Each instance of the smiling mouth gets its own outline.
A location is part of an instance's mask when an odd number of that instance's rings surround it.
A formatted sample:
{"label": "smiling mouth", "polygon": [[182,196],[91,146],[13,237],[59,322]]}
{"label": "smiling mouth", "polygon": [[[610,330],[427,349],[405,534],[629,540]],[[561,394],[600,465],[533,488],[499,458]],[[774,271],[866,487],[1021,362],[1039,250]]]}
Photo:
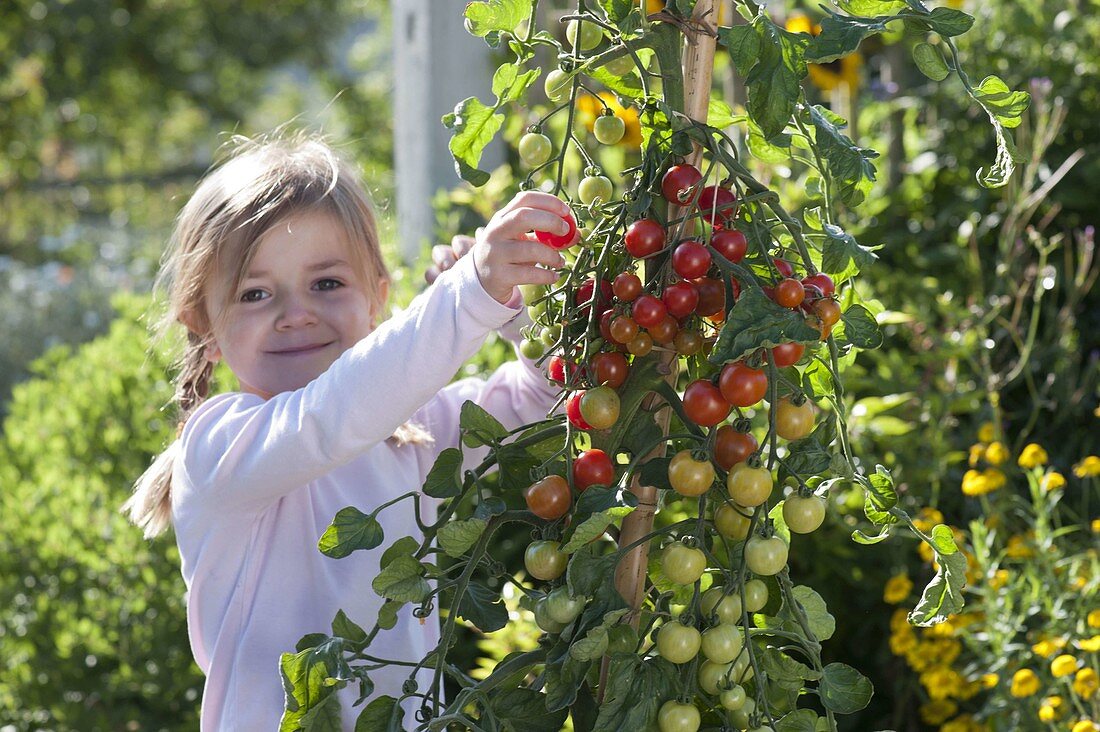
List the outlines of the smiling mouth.
{"label": "smiling mouth", "polygon": [[294,350],[279,351],[271,352],[274,355],[286,355],[290,356],[308,354],[313,353],[329,346],[333,344],[331,343],[320,344],[315,346]]}

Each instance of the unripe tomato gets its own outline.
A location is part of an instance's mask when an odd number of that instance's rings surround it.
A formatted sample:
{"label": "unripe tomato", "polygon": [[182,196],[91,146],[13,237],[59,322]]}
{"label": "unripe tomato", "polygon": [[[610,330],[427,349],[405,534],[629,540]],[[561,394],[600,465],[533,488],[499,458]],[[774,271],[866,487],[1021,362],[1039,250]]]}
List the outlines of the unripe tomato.
{"label": "unripe tomato", "polygon": [[788,527],[793,533],[806,534],[813,532],[823,523],[826,511],[826,504],[824,499],[815,495],[803,496],[795,494],[785,499],[782,512],[784,520]]}
{"label": "unripe tomato", "polygon": [[679,330],[679,326],[677,320],[671,315],[666,314],[662,321],[655,325],[648,328],[648,332],[653,339],[655,343],[666,345],[672,342]]}
{"label": "unripe tomato", "polygon": [[562,517],[568,512],[572,504],[571,492],[565,479],[557,475],[549,475],[530,486],[524,491],[524,497],[529,510],[542,519],[552,521]]}
{"label": "unripe tomato", "polygon": [[694,312],[699,303],[699,294],[694,284],[686,281],[682,281],[666,286],[662,294],[662,300],[669,314],[677,318],[683,318]]}
{"label": "unripe tomato", "polygon": [[545,348],[553,347],[560,338],[562,334],[562,328],[560,324],[553,324],[542,329],[539,339]]}
{"label": "unripe tomato", "polygon": [[658,630],[656,644],[659,655],[672,663],[680,664],[688,662],[697,656],[701,645],[701,635],[697,629],[684,625],[678,621],[668,621]]}
{"label": "unripe tomato", "polygon": [[581,399],[585,392],[582,390],[571,395],[566,402],[566,413],[568,421],[576,428],[582,430],[587,430],[592,429],[592,425],[587,422],[584,418],[580,408]]}
{"label": "unripe tomato", "polygon": [[593,428],[598,430],[610,428],[618,419],[620,410],[620,400],[618,394],[608,386],[601,386],[585,391],[581,398],[579,406],[582,417]]}
{"label": "unripe tomato", "polygon": [[534,614],[534,618],[537,626],[546,633],[553,634],[560,633],[568,624],[555,621],[549,616],[548,609],[547,598],[541,598],[535,603]]}
{"label": "unripe tomato", "polygon": [[707,630],[702,634],[701,650],[710,662],[721,664],[731,663],[741,652],[743,645],[743,640],[738,627],[732,624],[724,623]]}
{"label": "unripe tomato", "polygon": [[798,440],[810,434],[814,430],[815,417],[813,404],[808,399],[797,407],[788,397],[783,397],[778,400],[776,407],[775,423],[777,435],[788,440]]}
{"label": "unripe tomato", "polygon": [[624,302],[630,302],[637,298],[642,292],[642,284],[640,279],[636,274],[628,272],[622,272],[614,278],[612,286],[615,297]]}
{"label": "unripe tomato", "polygon": [[677,453],[672,459],[669,465],[668,472],[669,481],[673,489],[681,495],[690,497],[702,495],[707,492],[713,483],[716,476],[714,468],[709,461],[701,461],[693,459],[691,451],[685,449]]}
{"label": "unripe tomato", "polygon": [[619,343],[626,344],[630,342],[638,334],[639,330],[638,324],[628,315],[620,315],[612,320],[609,327],[609,334],[611,339]]}
{"label": "unripe tomato", "polygon": [[583,491],[593,485],[611,486],[614,482],[614,467],[609,456],[601,449],[591,449],[583,452],[573,461],[573,471],[574,485],[578,491]]}
{"label": "unripe tomato", "polygon": [[793,365],[800,360],[804,352],[805,348],[803,344],[791,342],[778,345],[771,349],[772,357],[776,366],[781,368]]}
{"label": "unripe tomato", "polygon": [[747,697],[746,693],[743,687],[736,685],[731,688],[722,691],[720,695],[720,703],[723,708],[730,711],[735,711],[743,708]]}
{"label": "unripe tomato", "polygon": [[568,562],[568,555],[560,550],[560,545],[559,541],[539,540],[531,543],[526,549],[524,559],[525,567],[528,573],[537,579],[549,581],[558,578],[565,572]]}
{"label": "unripe tomato", "polygon": [[758,443],[756,439],[751,433],[738,431],[730,425],[724,425],[718,428],[715,438],[714,453],[715,462],[726,471],[730,471],[735,464],[744,462],[758,450]]}
{"label": "unripe tomato", "polygon": [[690,384],[685,391],[683,399],[683,405],[686,416],[697,425],[708,427],[716,425],[725,419],[730,411],[730,405],[722,396],[718,388],[706,380],[696,380]]}
{"label": "unripe tomato", "polygon": [[805,290],[803,285],[799,280],[791,278],[785,278],[778,283],[775,290],[775,301],[783,307],[792,309],[800,306],[805,298]]}
{"label": "unripe tomato", "polygon": [[712,259],[709,251],[701,244],[695,241],[683,241],[673,250],[672,265],[675,272],[684,279],[694,279],[704,276],[710,268]]}
{"label": "unripe tomato", "polygon": [[535,232],[538,241],[554,249],[563,249],[567,248],[573,244],[577,234],[577,229],[576,222],[572,214],[567,214],[561,217],[568,226],[568,231],[564,234],[555,234],[550,232],[538,231]]}
{"label": "unripe tomato", "polygon": [[692,281],[699,294],[699,301],[695,311],[699,315],[704,317],[713,316],[725,310],[725,287],[721,280],[705,277]]}
{"label": "unripe tomato", "polygon": [[774,536],[767,538],[753,536],[748,539],[744,550],[746,567],[755,574],[761,576],[770,576],[779,572],[786,564],[788,556],[788,546],[780,536]]}
{"label": "unripe tomato", "polygon": [[737,263],[743,260],[747,252],[748,246],[747,239],[743,233],[735,229],[726,229],[714,232],[711,238],[711,246],[721,255],[731,263]]}
{"label": "unripe tomato", "polygon": [[733,668],[733,663],[720,664],[705,659],[699,666],[697,677],[700,688],[709,694],[714,695],[720,693],[722,687],[729,684],[732,678]]}
{"label": "unripe tomato", "polygon": [[643,357],[652,351],[653,344],[653,339],[646,333],[639,333],[627,346],[630,353],[637,357]]}
{"label": "unripe tomato", "polygon": [[674,337],[674,346],[678,354],[682,356],[690,356],[700,352],[703,345],[703,338],[701,334],[693,330],[682,330]]}
{"label": "unripe tomato", "polygon": [[602,203],[608,202],[611,198],[613,194],[613,188],[611,180],[605,176],[588,176],[584,177],[578,187],[578,196],[584,205],[590,205],[598,199]]}
{"label": "unripe tomato", "polygon": [[[744,653],[733,663],[733,667],[730,675],[732,680],[736,683],[744,683],[752,679],[755,673],[751,663],[748,653]],[[750,715],[755,708],[755,704],[752,699],[747,699],[743,707]]]}
{"label": "unripe tomato", "polygon": [[594,23],[585,22],[575,19],[568,22],[566,30],[566,36],[570,46],[577,48],[578,32],[580,37],[580,50],[587,51],[592,49],[599,45],[604,36],[602,28]]}
{"label": "unripe tomato", "polygon": [[682,704],[675,700],[669,700],[662,705],[658,713],[658,727],[661,732],[695,732],[699,729],[701,722],[701,716],[699,711],[693,704]]}
{"label": "unripe tomato", "polygon": [[606,71],[614,76],[619,77],[625,76],[634,70],[635,66],[632,56],[628,53],[624,54],[613,59],[604,64],[603,67]]}
{"label": "unripe tomato", "polygon": [[744,594],[744,603],[746,611],[750,613],[754,613],[759,611],[767,604],[768,598],[768,589],[766,584],[762,580],[754,579],[745,583]]}
{"label": "unripe tomato", "polygon": [[632,309],[633,318],[638,325],[648,328],[658,324],[663,320],[667,313],[667,309],[663,302],[657,298],[651,295],[641,295],[634,301]]}
{"label": "unripe tomato", "polygon": [[726,364],[722,371],[719,380],[719,388],[724,399],[732,405],[738,407],[750,407],[761,401],[767,393],[768,383],[767,375],[764,371],[750,368],[741,362]]}
{"label": "unripe tomato", "polygon": [[704,187],[700,193],[698,201],[699,207],[707,222],[716,222],[725,227],[731,222],[735,214],[734,204],[736,203],[736,194],[730,189],[714,185]]}
{"label": "unripe tomato", "polygon": [[627,379],[629,372],[629,366],[624,355],[617,352],[602,352],[593,357],[591,363],[591,371],[594,375],[595,382],[599,385],[605,385],[613,389],[619,388]]}
{"label": "unripe tomato", "polygon": [[567,73],[560,69],[553,69],[547,75],[544,81],[544,90],[549,100],[553,102],[562,102],[570,95],[571,91],[572,82]]}
{"label": "unripe tomato", "polygon": [[720,586],[713,586],[703,593],[700,599],[700,608],[704,619],[709,619],[712,614],[717,618],[718,623],[736,625],[742,621],[742,602],[739,593],[725,594],[725,589]]}
{"label": "unripe tomato", "polygon": [[634,258],[642,258],[653,254],[664,248],[665,242],[665,230],[657,221],[650,219],[641,219],[632,223],[625,232],[624,239],[626,249]]}
{"label": "unripe tomato", "polygon": [[716,529],[723,537],[733,540],[744,540],[748,535],[751,523],[751,511],[742,507],[740,511],[735,504],[723,503],[715,510],[714,521]]}
{"label": "unripe tomato", "polygon": [[664,550],[661,558],[662,568],[666,577],[672,582],[685,585],[694,583],[701,577],[706,568],[706,556],[699,548],[685,546],[682,542],[676,541],[668,545]]}
{"label": "unripe tomato", "polygon": [[626,126],[624,120],[613,115],[602,115],[595,120],[593,130],[596,139],[602,144],[607,145],[613,145],[621,141],[625,133]]}
{"label": "unripe tomato", "polygon": [[662,178],[661,188],[664,198],[671,203],[682,205],[690,200],[691,189],[702,180],[702,176],[698,169],[688,164],[681,164],[669,168]]}
{"label": "unripe tomato", "polygon": [[524,304],[529,306],[544,298],[548,291],[546,285],[530,284],[523,284],[518,286],[520,290]]}
{"label": "unripe tomato", "polygon": [[727,476],[727,487],[729,495],[734,502],[745,507],[755,507],[765,502],[771,494],[773,486],[773,479],[770,471],[763,467],[754,468],[745,463],[739,463],[732,468]]}
{"label": "unripe tomato", "polygon": [[540,166],[549,160],[552,152],[552,144],[550,138],[543,134],[534,132],[529,132],[522,136],[518,145],[518,151],[522,161],[527,165],[534,168]]}
{"label": "unripe tomato", "polygon": [[522,356],[532,360],[536,360],[542,356],[545,351],[545,347],[542,342],[524,338],[520,344],[520,351]]}
{"label": "unripe tomato", "polygon": [[822,299],[815,302],[812,308],[813,312],[823,324],[830,327],[836,324],[841,318],[841,310],[839,304],[835,301],[831,299]]}
{"label": "unripe tomato", "polygon": [[557,623],[568,624],[581,614],[586,604],[586,597],[574,597],[570,595],[566,586],[562,585],[551,591],[545,599],[548,616]]}
{"label": "unripe tomato", "polygon": [[831,277],[824,273],[818,273],[802,279],[803,286],[818,288],[821,297],[830,298],[835,294],[835,284]]}

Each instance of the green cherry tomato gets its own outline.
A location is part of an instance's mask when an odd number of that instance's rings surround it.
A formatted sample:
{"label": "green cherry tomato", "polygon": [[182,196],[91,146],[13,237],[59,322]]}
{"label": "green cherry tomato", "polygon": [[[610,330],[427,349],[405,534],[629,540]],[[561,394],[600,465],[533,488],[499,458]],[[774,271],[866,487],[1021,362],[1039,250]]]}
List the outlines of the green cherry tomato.
{"label": "green cherry tomato", "polygon": [[587,176],[583,178],[578,188],[578,196],[583,204],[590,205],[597,200],[601,203],[607,203],[611,198],[613,194],[613,185],[609,178],[601,175],[599,176]]}
{"label": "green cherry tomato", "polygon": [[767,538],[753,536],[747,541],[744,552],[746,565],[754,574],[762,576],[771,576],[779,572],[786,564],[788,556],[788,546],[780,536],[774,536]]}
{"label": "green cherry tomato", "polygon": [[697,656],[701,646],[701,635],[697,629],[684,625],[678,621],[671,621],[664,624],[658,632],[656,644],[659,655],[672,663],[680,664],[688,662]]}
{"label": "green cherry tomato", "polygon": [[545,350],[545,346],[541,341],[528,339],[523,339],[520,345],[520,352],[524,357],[532,360],[536,360],[544,354]]}
{"label": "green cherry tomato", "polygon": [[727,478],[727,488],[731,499],[740,506],[751,507],[757,506],[765,502],[771,494],[773,486],[773,479],[770,471],[763,467],[754,468],[745,463],[738,463],[729,472]]}
{"label": "green cherry tomato", "polygon": [[587,423],[597,430],[610,428],[618,420],[620,409],[620,400],[618,394],[608,386],[602,386],[586,390],[580,401],[580,409],[581,415]]}
{"label": "green cherry tomato", "polygon": [[[730,676],[735,683],[745,683],[753,677],[754,673],[748,653],[742,653],[732,665],[732,670]],[[743,708],[751,714],[755,706],[755,703],[749,703],[753,700],[747,700]]]}
{"label": "green cherry tomato", "polygon": [[599,26],[590,22],[584,22],[574,19],[567,24],[566,32],[566,36],[571,46],[575,48],[577,44],[578,26],[580,35],[580,49],[584,51],[588,51],[598,46],[604,36],[603,29]]}
{"label": "green cherry tomato", "polygon": [[741,652],[743,645],[743,639],[737,626],[724,623],[707,630],[702,634],[701,650],[704,656],[713,663],[723,664],[733,662]]}
{"label": "green cherry tomato", "polygon": [[668,469],[668,475],[670,484],[675,491],[681,495],[689,497],[702,495],[708,491],[715,479],[715,469],[708,459],[701,461],[693,459],[691,450],[681,450],[671,460]]}
{"label": "green cherry tomato", "polygon": [[529,574],[537,579],[544,580],[552,580],[561,576],[565,571],[568,561],[568,555],[560,551],[560,542],[543,540],[533,542],[527,547],[524,558],[525,566]]}
{"label": "green cherry tomato", "polygon": [[536,602],[534,612],[534,618],[537,626],[546,633],[553,634],[560,633],[566,626],[566,624],[555,621],[549,616],[547,598],[542,598]]}
{"label": "green cherry tomato", "polygon": [[808,400],[797,406],[792,403],[789,398],[783,397],[777,402],[775,419],[777,436],[790,440],[797,440],[807,436],[813,431],[815,421],[813,404]]}
{"label": "green cherry tomato", "polygon": [[662,568],[666,577],[672,582],[683,585],[692,584],[701,577],[706,567],[706,556],[700,549],[687,546],[677,541],[670,544],[665,548],[661,558]]}
{"label": "green cherry tomato", "polygon": [[695,732],[699,729],[701,722],[701,716],[699,711],[693,704],[682,704],[675,700],[669,700],[662,705],[658,713],[658,725],[660,732]]}
{"label": "green cherry tomato", "polygon": [[544,83],[544,90],[548,98],[553,102],[562,102],[570,95],[572,82],[567,73],[560,69],[554,69],[547,74]]}
{"label": "green cherry tomato", "polygon": [[741,709],[744,705],[747,698],[745,690],[740,685],[736,685],[731,688],[722,691],[720,697],[720,703],[725,710],[734,711]]}
{"label": "green cherry tomato", "polygon": [[573,621],[584,609],[586,602],[586,598],[569,596],[567,587],[563,585],[551,591],[545,599],[547,607],[547,613],[551,619],[557,623],[567,624]]}
{"label": "green cherry tomato", "polygon": [[594,123],[593,131],[596,138],[601,144],[608,145],[613,145],[619,142],[623,137],[625,133],[625,123],[623,119],[613,115],[601,115]]}
{"label": "green cherry tomato", "polygon": [[704,619],[709,619],[711,615],[716,615],[718,623],[738,624],[742,619],[742,601],[738,591],[727,595],[723,586],[713,586],[703,593],[700,599],[700,606]]}
{"label": "green cherry tomato", "polygon": [[823,498],[812,495],[804,497],[796,494],[790,496],[784,501],[782,513],[785,522],[790,530],[795,533],[806,534],[813,532],[823,523],[826,511],[826,504]]}
{"label": "green cherry tomato", "polygon": [[518,286],[520,290],[524,304],[530,306],[545,297],[547,293],[547,289],[545,285],[529,284],[522,284]]}
{"label": "green cherry tomato", "polygon": [[733,669],[733,663],[718,664],[705,659],[699,666],[697,677],[700,688],[712,695],[718,694],[723,686],[729,685]]}
{"label": "green cherry tomato", "polygon": [[603,67],[606,71],[614,76],[619,77],[625,76],[635,69],[635,64],[632,56],[628,52],[605,63]]}
{"label": "green cherry tomato", "polygon": [[745,597],[744,604],[746,610],[750,613],[754,613],[760,611],[767,603],[769,595],[767,585],[762,581],[758,579],[754,579],[745,583],[744,593]]}
{"label": "green cherry tomato", "polygon": [[518,145],[518,150],[521,160],[528,166],[533,168],[541,165],[549,160],[552,150],[551,140],[544,134],[531,132],[522,136]]}
{"label": "green cherry tomato", "polygon": [[715,510],[714,521],[716,529],[723,537],[733,540],[744,540],[748,535],[751,522],[752,509],[745,508],[731,503],[724,502]]}

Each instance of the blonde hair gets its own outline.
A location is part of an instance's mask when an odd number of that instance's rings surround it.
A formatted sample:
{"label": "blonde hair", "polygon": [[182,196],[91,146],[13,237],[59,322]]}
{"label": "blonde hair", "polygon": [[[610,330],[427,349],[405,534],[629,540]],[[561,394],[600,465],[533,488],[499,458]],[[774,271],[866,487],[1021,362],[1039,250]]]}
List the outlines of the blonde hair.
{"label": "blonde hair", "polygon": [[[324,211],[336,216],[352,244],[353,263],[362,276],[373,313],[382,312],[385,294],[379,280],[391,280],[383,259],[371,203],[354,170],[319,137],[302,133],[288,137],[278,131],[256,138],[233,136],[227,144],[229,158],[204,178],[180,213],[152,290],[167,292],[168,301],[153,328],[153,343],[164,340],[182,322],[187,328],[187,343],[174,365],[179,369],[174,379],[178,423],[176,438],[135,483],[133,493],[120,509],[136,525],[143,528],[146,539],[161,535],[171,524],[171,479],[184,423],[207,398],[215,364],[206,358],[207,347],[213,344],[214,327],[226,314],[228,302],[206,302],[220,278],[233,278],[227,297],[238,290],[266,232],[285,218],[304,211]],[[398,445],[430,443],[432,437],[418,425],[407,421],[389,439]],[[209,313],[215,313],[215,323],[210,322]]]}

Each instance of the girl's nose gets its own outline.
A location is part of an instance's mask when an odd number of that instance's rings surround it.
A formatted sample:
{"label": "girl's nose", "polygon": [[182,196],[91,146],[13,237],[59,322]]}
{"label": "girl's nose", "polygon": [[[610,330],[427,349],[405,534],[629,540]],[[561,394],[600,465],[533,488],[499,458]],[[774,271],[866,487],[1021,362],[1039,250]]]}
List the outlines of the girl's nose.
{"label": "girl's nose", "polygon": [[304,326],[316,323],[317,317],[312,304],[301,298],[294,296],[288,296],[284,301],[283,306],[276,320],[276,327],[279,330]]}

